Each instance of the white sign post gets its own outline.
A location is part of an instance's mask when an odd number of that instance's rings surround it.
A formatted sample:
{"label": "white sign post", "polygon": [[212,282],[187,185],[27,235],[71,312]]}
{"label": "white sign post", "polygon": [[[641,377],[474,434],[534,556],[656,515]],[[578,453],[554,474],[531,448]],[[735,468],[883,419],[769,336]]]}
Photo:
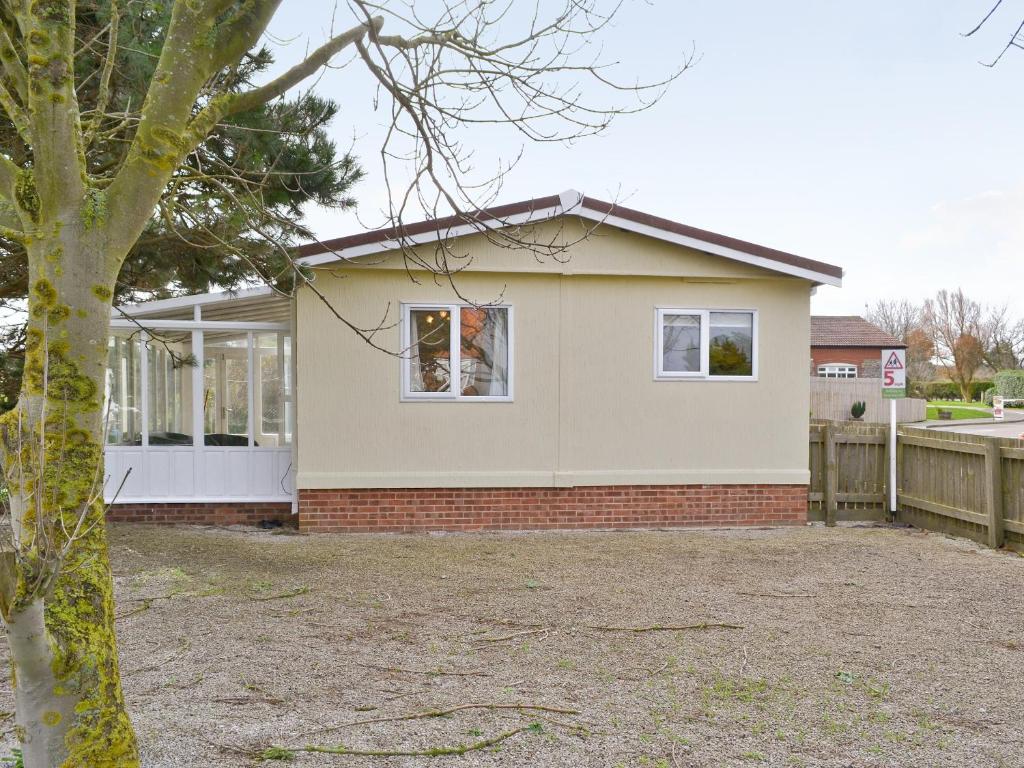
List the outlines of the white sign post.
{"label": "white sign post", "polygon": [[897,508],[897,455],[897,434],[896,399],[906,398],[906,354],[905,349],[885,349],[881,351],[882,374],[882,398],[890,400],[890,435],[889,500],[890,513],[895,515]]}
{"label": "white sign post", "polygon": [[1000,396],[993,396],[993,418],[996,420],[1004,420],[1004,398]]}

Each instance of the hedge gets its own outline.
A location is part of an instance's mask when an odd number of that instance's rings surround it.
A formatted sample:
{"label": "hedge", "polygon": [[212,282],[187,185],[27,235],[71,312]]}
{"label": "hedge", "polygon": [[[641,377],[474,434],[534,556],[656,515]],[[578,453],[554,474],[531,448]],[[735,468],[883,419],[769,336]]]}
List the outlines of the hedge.
{"label": "hedge", "polygon": [[928,400],[959,400],[962,396],[958,385],[952,382],[944,381],[942,382],[932,382],[925,387],[925,395]]}
{"label": "hedge", "polygon": [[995,386],[992,380],[973,381],[971,387],[972,400],[976,401],[980,401],[984,398],[984,393]]}
{"label": "hedge", "polygon": [[994,382],[997,393],[1004,398],[1013,399],[1024,399],[1024,370],[1008,370],[1001,371],[995,375]]}
{"label": "hedge", "polygon": [[[959,385],[950,381],[931,382],[923,388],[927,400],[962,400],[962,395]],[[974,381],[971,385],[971,401],[981,401],[986,391],[994,386],[992,381]]]}

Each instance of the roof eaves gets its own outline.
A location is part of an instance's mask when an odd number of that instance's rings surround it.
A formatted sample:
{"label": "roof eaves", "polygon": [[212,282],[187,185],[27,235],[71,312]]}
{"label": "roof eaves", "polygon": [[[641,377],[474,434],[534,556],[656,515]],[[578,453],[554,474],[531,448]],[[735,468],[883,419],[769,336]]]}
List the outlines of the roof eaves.
{"label": "roof eaves", "polygon": [[676,222],[622,206],[587,197],[571,189],[561,194],[484,209],[472,217],[454,216],[418,222],[398,228],[371,231],[302,246],[295,250],[298,259],[309,267],[341,259],[348,259],[398,248],[400,239],[416,241],[427,235],[453,236],[471,233],[496,222],[501,226],[543,220],[565,214],[575,215],[627,229],[775,271],[808,279],[818,284],[841,286],[844,270],[839,267]]}

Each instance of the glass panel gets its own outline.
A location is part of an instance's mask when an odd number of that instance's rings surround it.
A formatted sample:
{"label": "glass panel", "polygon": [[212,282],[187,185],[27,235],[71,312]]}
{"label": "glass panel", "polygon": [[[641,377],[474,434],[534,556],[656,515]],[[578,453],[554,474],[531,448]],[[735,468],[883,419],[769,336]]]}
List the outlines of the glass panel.
{"label": "glass panel", "polygon": [[292,397],[291,374],[291,339],[285,333],[258,334],[255,338],[255,358],[259,374],[257,378],[259,398],[256,443],[263,446],[283,446],[291,444],[291,405]]}
{"label": "glass panel", "polygon": [[450,349],[451,321],[450,312],[446,309],[411,309],[409,313],[411,344],[409,366],[409,387],[411,392],[450,392]]}
{"label": "glass panel", "polygon": [[710,321],[709,373],[713,376],[752,376],[753,334],[753,313],[710,312]]}
{"label": "glass panel", "polygon": [[246,333],[208,333],[204,333],[204,393],[203,397],[205,444],[220,446],[248,446],[248,342]]}
{"label": "glass panel", "polygon": [[508,311],[504,308],[483,308],[465,307],[460,310],[461,330],[461,374],[460,391],[463,396],[508,396]]}
{"label": "glass panel", "polygon": [[662,319],[663,338],[662,343],[662,367],[665,372],[699,372],[701,368],[700,361],[700,333],[701,315],[665,314]]}
{"label": "glass panel", "polygon": [[110,337],[108,345],[108,368],[106,380],[106,413],[107,445],[141,446],[142,438],[141,352],[141,344],[136,331],[132,334],[116,334]]}
{"label": "glass panel", "polygon": [[175,445],[192,445],[192,364],[194,360],[190,333],[170,334],[151,340],[147,343],[148,387],[148,412],[149,446]]}

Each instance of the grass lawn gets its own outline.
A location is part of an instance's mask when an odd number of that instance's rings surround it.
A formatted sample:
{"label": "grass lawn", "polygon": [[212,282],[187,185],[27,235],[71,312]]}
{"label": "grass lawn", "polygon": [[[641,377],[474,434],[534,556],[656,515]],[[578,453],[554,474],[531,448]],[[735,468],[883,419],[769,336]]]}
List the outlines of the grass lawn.
{"label": "grass lawn", "polygon": [[930,420],[938,420],[938,409],[951,410],[953,420],[986,418],[991,417],[991,408],[981,403],[965,403],[961,401],[928,401],[926,412],[926,418]]}
{"label": "grass lawn", "polygon": [[928,401],[928,406],[946,407],[977,408],[986,410],[990,410],[992,406],[988,406],[981,402],[975,402],[967,403],[960,401],[934,400],[936,401]]}
{"label": "grass lawn", "polygon": [[[371,768],[490,768],[609,768],[961,766],[1024,766],[1019,714],[1024,708],[1024,613],[1006,607],[1024,579],[1024,559],[942,536],[905,529],[799,527],[768,530],[388,536],[290,535],[205,528],[112,525],[111,537],[124,687],[148,768],[269,766]],[[486,743],[492,745],[447,757],[363,756],[359,751],[420,752]],[[9,718],[0,758],[13,747],[12,695],[4,686],[0,706]],[[340,745],[346,755],[301,752],[304,745]],[[292,760],[256,763],[260,753]]]}
{"label": "grass lawn", "polygon": [[[991,411],[984,411],[970,408],[942,406],[942,410],[951,410],[953,420],[972,419],[982,419],[991,417]],[[930,420],[937,420],[939,417],[938,413],[939,407],[934,407],[929,405],[926,410],[926,418]]]}

